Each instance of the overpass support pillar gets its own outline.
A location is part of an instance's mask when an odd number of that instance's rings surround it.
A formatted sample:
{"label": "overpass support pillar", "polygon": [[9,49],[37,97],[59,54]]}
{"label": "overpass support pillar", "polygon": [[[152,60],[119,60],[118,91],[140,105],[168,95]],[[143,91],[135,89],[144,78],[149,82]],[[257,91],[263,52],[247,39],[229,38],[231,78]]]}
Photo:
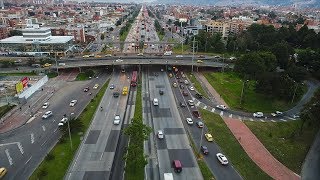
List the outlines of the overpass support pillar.
{"label": "overpass support pillar", "polygon": [[79,67],[79,71],[81,74],[81,67]]}
{"label": "overpass support pillar", "polygon": [[199,72],[199,66],[197,66],[197,72]]}

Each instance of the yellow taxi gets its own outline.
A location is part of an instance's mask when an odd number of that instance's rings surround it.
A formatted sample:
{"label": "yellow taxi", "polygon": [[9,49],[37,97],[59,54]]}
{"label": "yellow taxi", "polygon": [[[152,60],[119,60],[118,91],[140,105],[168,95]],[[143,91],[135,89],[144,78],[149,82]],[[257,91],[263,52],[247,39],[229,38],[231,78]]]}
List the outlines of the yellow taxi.
{"label": "yellow taxi", "polygon": [[101,58],[103,56],[100,55],[96,55],[95,58]]}
{"label": "yellow taxi", "polygon": [[203,61],[201,60],[197,60],[197,63],[203,63]]}
{"label": "yellow taxi", "polygon": [[1,179],[5,176],[7,172],[6,168],[2,167],[0,169],[0,179]]}
{"label": "yellow taxi", "polygon": [[53,64],[47,63],[46,63],[42,66],[45,67],[49,67]]}
{"label": "yellow taxi", "polygon": [[83,58],[89,58],[91,56],[88,55],[84,55]]}
{"label": "yellow taxi", "polygon": [[213,137],[210,133],[206,133],[205,135],[205,139],[206,138],[208,142],[212,142],[213,141]]}

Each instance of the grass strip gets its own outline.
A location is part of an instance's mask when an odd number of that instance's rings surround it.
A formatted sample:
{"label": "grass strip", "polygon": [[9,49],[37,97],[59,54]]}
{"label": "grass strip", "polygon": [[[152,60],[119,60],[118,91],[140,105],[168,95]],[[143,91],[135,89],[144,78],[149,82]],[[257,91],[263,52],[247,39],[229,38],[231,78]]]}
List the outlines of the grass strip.
{"label": "grass strip", "polygon": [[0,76],[34,76],[38,75],[34,72],[25,72],[21,73],[0,73]]}
{"label": "grass strip", "polygon": [[84,72],[82,72],[78,74],[76,78],[77,81],[82,81],[89,80],[89,76]]}
{"label": "grass strip", "polygon": [[[134,119],[134,120],[143,122],[142,115],[142,96],[141,98],[142,86],[140,78],[137,87],[137,92],[135,104]],[[137,170],[137,168],[135,167],[130,167],[128,162],[125,170],[125,179],[128,180],[139,180],[144,179],[144,167],[141,168]],[[136,156],[135,152],[129,151],[128,152],[127,156],[129,157]],[[138,142],[142,149],[143,149],[143,140],[142,142]],[[137,143],[134,141],[130,140],[129,146],[133,143]],[[142,152],[143,154],[143,151]]]}
{"label": "grass strip", "polygon": [[253,112],[260,111],[268,113],[269,112],[273,112],[277,110],[284,111],[291,107],[295,105],[295,103],[291,104],[291,102],[286,102],[282,100],[278,100],[255,92],[255,81],[249,81],[244,89],[242,98],[242,102],[240,105],[241,93],[242,95],[243,82],[237,74],[233,72],[217,73],[208,73],[208,72],[203,74],[211,85],[221,96],[229,106],[233,109],[235,109],[249,112]]}
{"label": "grass strip", "polygon": [[257,179],[261,180],[266,179],[272,179],[256,165],[246,153],[242,147],[228,128],[222,118],[218,115],[202,109],[200,109],[201,115],[202,113],[202,118],[207,127],[209,132],[213,135],[215,141],[220,147],[229,160],[241,175],[245,179]]}
{"label": "grass strip", "polygon": [[303,162],[316,135],[319,129],[319,126],[313,126],[305,122],[302,135],[300,132],[302,121],[298,121],[284,122],[279,122],[275,123],[271,122],[253,122],[245,121],[245,123],[257,137],[264,145],[273,156],[287,167],[296,173],[300,174]]}
{"label": "grass strip", "polygon": [[192,83],[196,90],[205,97],[208,98],[208,94],[206,93],[201,85],[201,84],[196,78],[194,75],[194,74],[188,72],[187,74],[189,79]]}
{"label": "grass strip", "polygon": [[81,138],[83,138],[84,134],[90,125],[95,112],[105,92],[108,87],[109,79],[102,87],[98,94],[94,97],[81,114],[75,121],[81,121],[85,127],[80,131],[72,133],[72,139],[73,149],[70,148],[70,142],[68,137],[68,133],[64,134],[62,138],[59,141],[53,148],[38,167],[33,173],[29,179],[31,180],[46,179],[55,180],[59,180],[63,179],[73,158],[76,153],[78,148],[81,143]]}
{"label": "grass strip", "polygon": [[16,106],[13,104],[7,105],[9,104],[2,106],[0,108],[0,118],[1,118],[8,112]]}

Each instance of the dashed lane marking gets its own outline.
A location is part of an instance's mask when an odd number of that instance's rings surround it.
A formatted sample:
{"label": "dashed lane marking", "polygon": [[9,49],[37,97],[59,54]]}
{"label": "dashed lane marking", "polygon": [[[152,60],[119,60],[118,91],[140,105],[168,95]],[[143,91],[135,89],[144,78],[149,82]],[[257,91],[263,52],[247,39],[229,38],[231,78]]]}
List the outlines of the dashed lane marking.
{"label": "dashed lane marking", "polygon": [[279,120],[286,122],[288,120],[282,119]]}
{"label": "dashed lane marking", "polygon": [[211,112],[215,112],[215,108],[212,108]]}
{"label": "dashed lane marking", "polygon": [[231,114],[230,113],[229,118],[232,118],[233,115]]}
{"label": "dashed lane marking", "polygon": [[197,106],[199,106],[201,102],[199,100],[196,105]]}
{"label": "dashed lane marking", "polygon": [[264,120],[260,119],[261,122],[266,122]]}
{"label": "dashed lane marking", "polygon": [[277,122],[275,120],[271,120],[271,122]]}
{"label": "dashed lane marking", "polygon": [[24,163],[26,164],[31,160],[32,156]]}
{"label": "dashed lane marking", "polygon": [[223,116],[223,111],[221,111],[220,114],[220,116]]}
{"label": "dashed lane marking", "polygon": [[44,125],[42,127],[43,131],[47,130],[46,129]]}
{"label": "dashed lane marking", "polygon": [[207,108],[206,104],[203,108],[203,109],[207,109]]}
{"label": "dashed lane marking", "polygon": [[250,121],[254,121],[253,118],[249,118]]}
{"label": "dashed lane marking", "polygon": [[35,143],[34,142],[34,134],[32,132],[30,135],[31,140],[31,144]]}
{"label": "dashed lane marking", "polygon": [[22,155],[23,153],[24,155],[24,151],[22,146],[20,142],[17,143],[19,144],[17,144],[19,149]]}
{"label": "dashed lane marking", "polygon": [[6,149],[5,152],[8,159],[10,165],[13,165],[13,162],[8,149]]}

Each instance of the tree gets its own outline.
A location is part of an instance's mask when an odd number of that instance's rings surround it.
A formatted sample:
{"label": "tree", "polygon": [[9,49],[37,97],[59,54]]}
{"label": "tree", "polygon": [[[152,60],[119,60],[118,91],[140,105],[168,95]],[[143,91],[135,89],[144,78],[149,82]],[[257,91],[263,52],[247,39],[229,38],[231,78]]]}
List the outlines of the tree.
{"label": "tree", "polygon": [[272,53],[276,56],[278,63],[279,66],[284,69],[286,68],[289,62],[289,51],[288,47],[286,43],[282,42],[283,43],[278,43],[273,46],[272,47],[271,49]]}
{"label": "tree", "polygon": [[258,75],[266,71],[266,68],[262,58],[256,53],[248,53],[250,54],[246,54],[241,57],[240,58],[235,64],[234,70],[241,73],[243,76],[247,76],[252,79],[257,79]]}
{"label": "tree", "polygon": [[18,30],[12,30],[9,32],[9,36],[22,36],[22,31]]}

